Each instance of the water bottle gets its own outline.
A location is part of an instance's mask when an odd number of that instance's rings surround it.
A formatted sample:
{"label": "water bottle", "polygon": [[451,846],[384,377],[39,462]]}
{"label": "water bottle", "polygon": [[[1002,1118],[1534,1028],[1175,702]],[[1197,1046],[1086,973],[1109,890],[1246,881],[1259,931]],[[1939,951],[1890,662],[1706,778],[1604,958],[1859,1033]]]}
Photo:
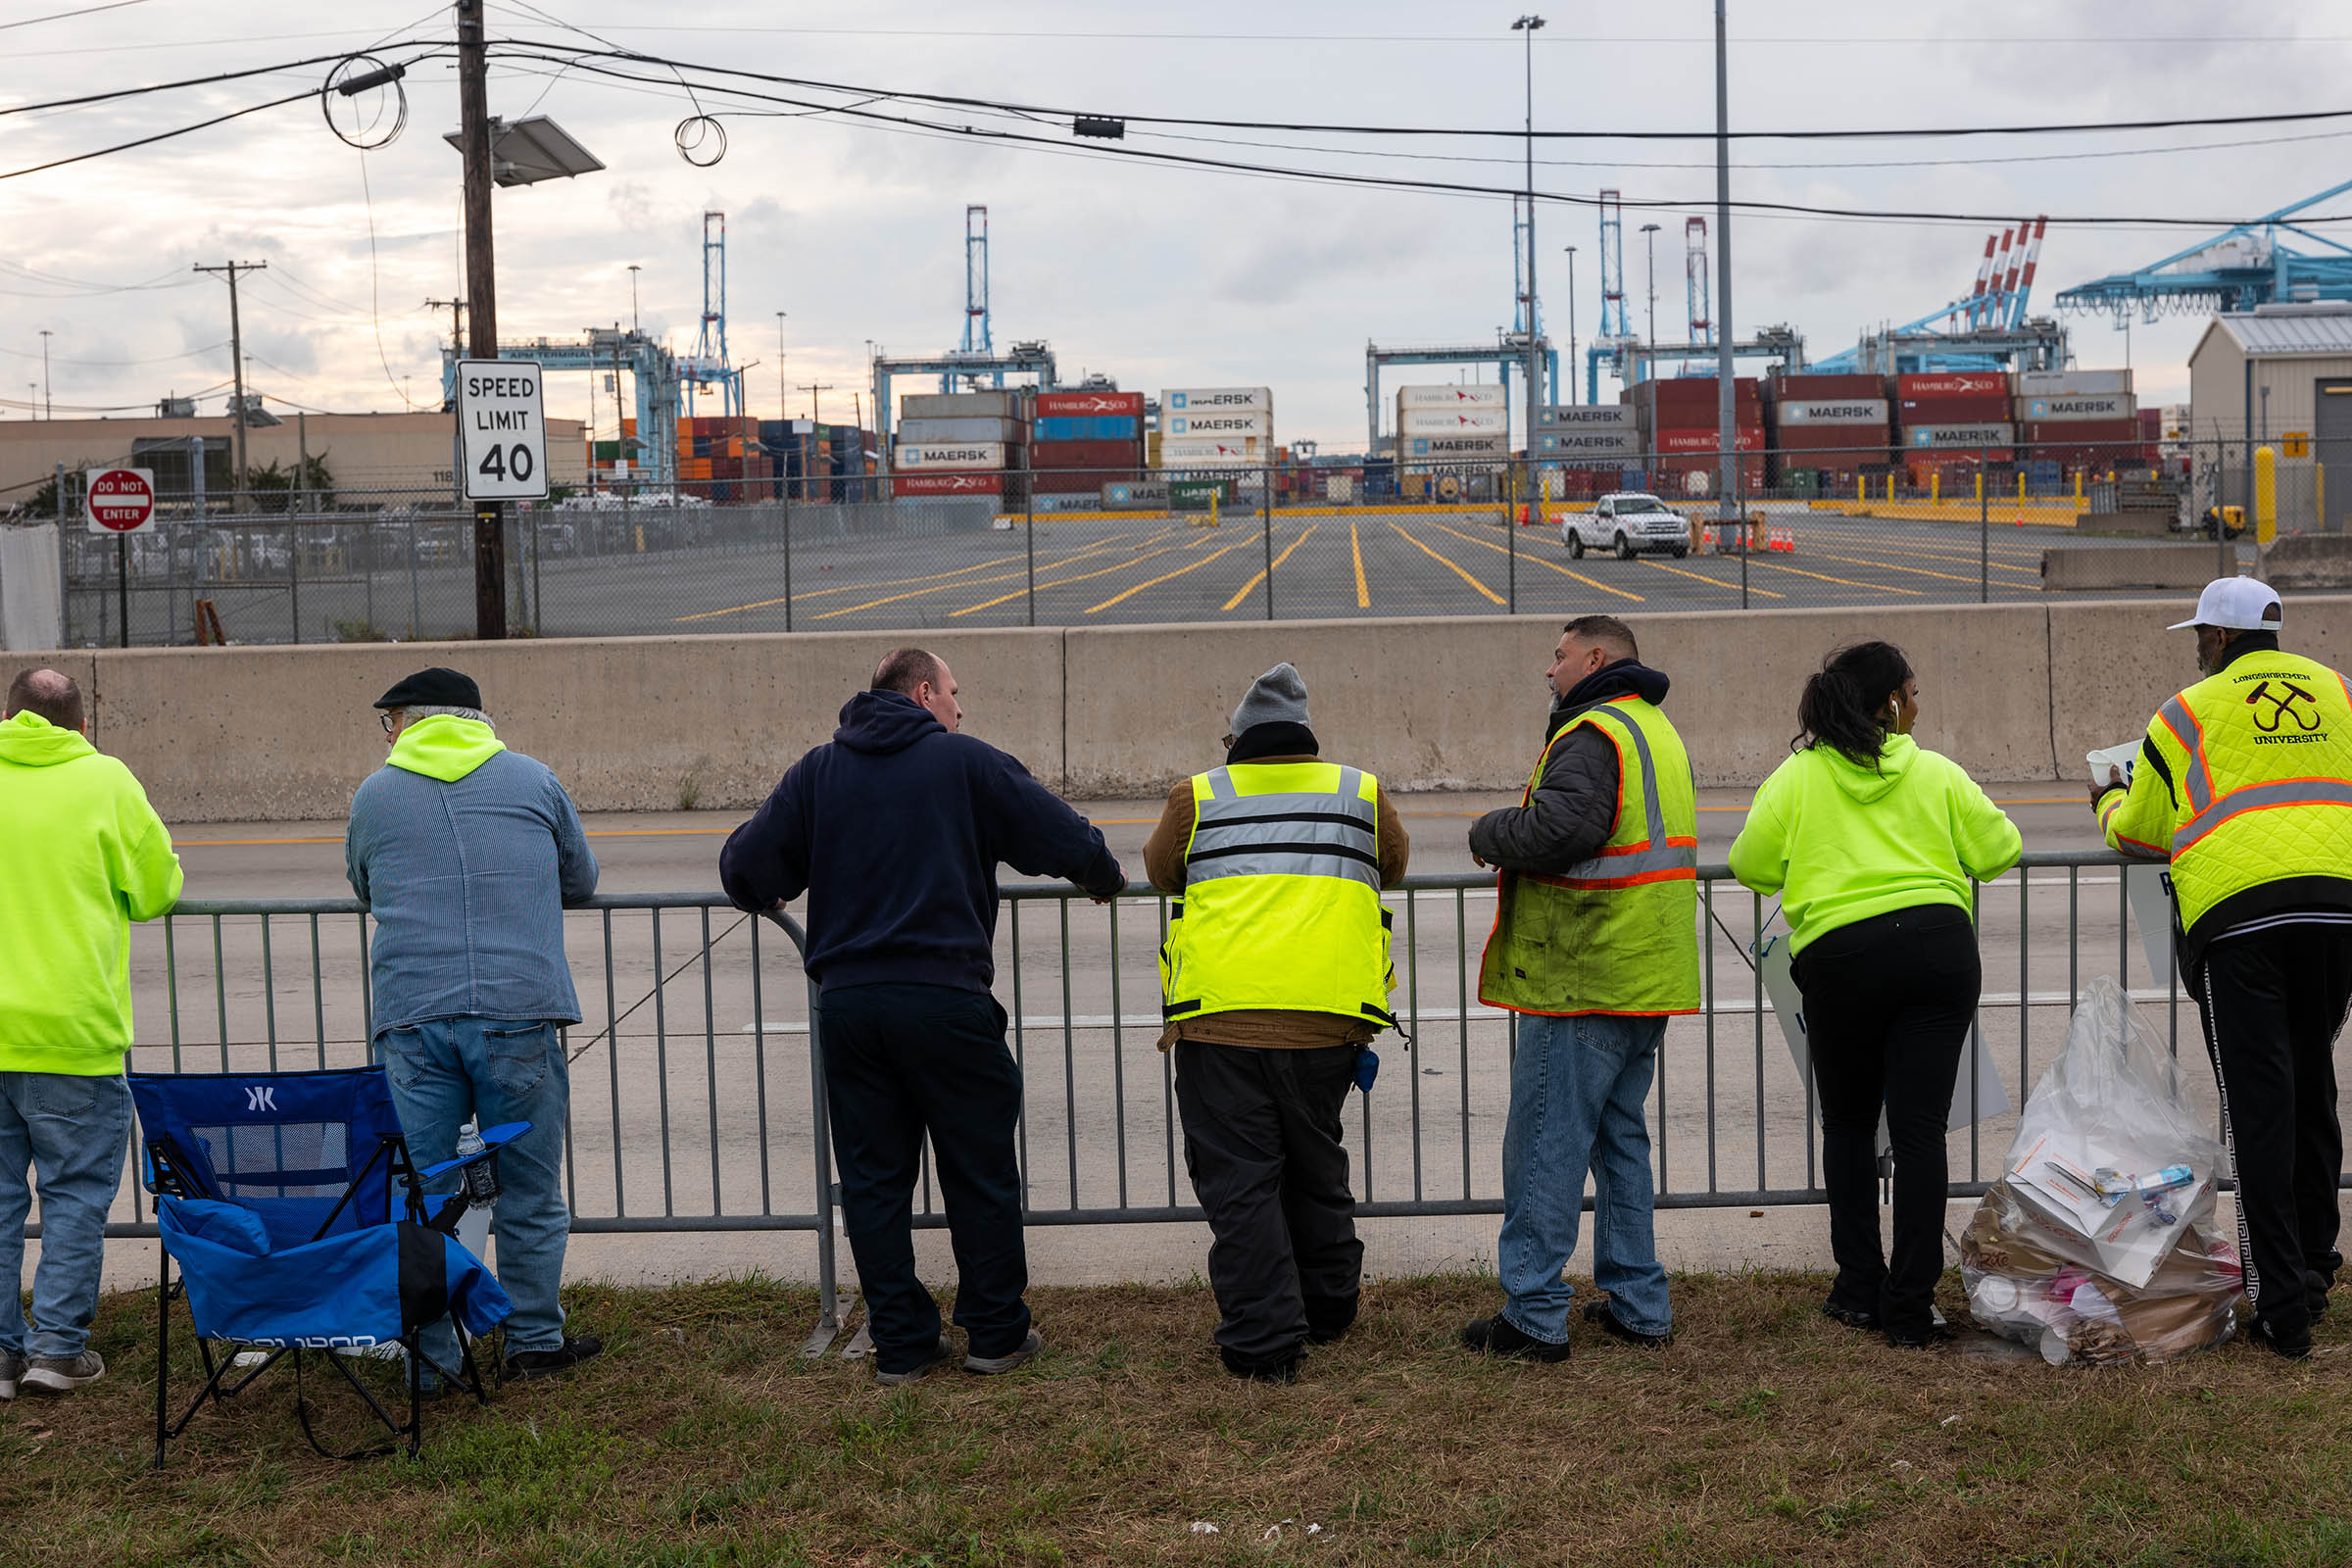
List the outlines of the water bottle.
{"label": "water bottle", "polygon": [[[483,1160],[465,1167],[464,1177],[470,1207],[486,1209],[494,1204],[501,1195],[492,1160]],[[482,1152],[486,1146],[479,1134],[475,1123],[469,1121],[461,1127],[456,1148],[456,1157],[466,1158]]]}

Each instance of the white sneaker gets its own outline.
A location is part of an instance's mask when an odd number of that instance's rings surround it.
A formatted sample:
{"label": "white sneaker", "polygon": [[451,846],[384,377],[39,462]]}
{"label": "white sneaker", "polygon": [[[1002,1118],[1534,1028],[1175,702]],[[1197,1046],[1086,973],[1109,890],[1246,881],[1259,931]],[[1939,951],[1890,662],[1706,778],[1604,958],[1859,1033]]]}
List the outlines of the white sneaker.
{"label": "white sneaker", "polygon": [[49,1394],[69,1393],[103,1378],[106,1368],[98,1352],[85,1350],[75,1357],[34,1357],[22,1378],[22,1386],[25,1391]]}
{"label": "white sneaker", "polygon": [[25,1358],[19,1352],[0,1352],[0,1401],[12,1400],[17,1395],[20,1381],[25,1370],[26,1365]]}

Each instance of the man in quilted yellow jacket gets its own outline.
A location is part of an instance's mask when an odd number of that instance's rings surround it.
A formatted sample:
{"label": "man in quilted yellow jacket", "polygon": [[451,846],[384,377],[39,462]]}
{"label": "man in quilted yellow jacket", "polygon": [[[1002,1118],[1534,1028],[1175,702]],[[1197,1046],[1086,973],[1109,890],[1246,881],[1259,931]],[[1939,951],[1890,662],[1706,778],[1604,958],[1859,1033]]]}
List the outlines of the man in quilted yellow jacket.
{"label": "man in quilted yellow jacket", "polygon": [[2207,585],[2193,616],[2170,629],[2194,629],[2201,680],[2166,700],[2150,722],[2128,780],[2117,770],[2094,786],[2093,805],[2108,844],[2127,854],[2170,862],[2180,974],[2195,995],[2220,1092],[2238,1193],[2240,1250],[2256,1340],[2287,1357],[2303,1357],[2340,1264],[2338,1189],[2343,1153],[2333,1065],[2333,1046],[2352,999],[2352,689],[2336,669],[2279,649],[2283,610],[2277,593],[2256,579],[2230,577]]}

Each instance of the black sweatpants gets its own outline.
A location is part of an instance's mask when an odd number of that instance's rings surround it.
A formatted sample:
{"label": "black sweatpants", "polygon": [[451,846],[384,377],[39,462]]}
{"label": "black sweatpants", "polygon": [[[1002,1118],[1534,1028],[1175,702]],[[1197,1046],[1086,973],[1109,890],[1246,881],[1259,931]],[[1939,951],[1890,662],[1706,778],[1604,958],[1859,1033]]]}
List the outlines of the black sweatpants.
{"label": "black sweatpants", "polygon": [[929,1360],[942,1327],[937,1304],[915,1273],[910,1209],[924,1137],[929,1136],[958,1274],[954,1320],[966,1331],[968,1353],[989,1358],[1008,1354],[1023,1343],[1031,1326],[1014,1129],[1021,1107],[1021,1077],[1004,1041],[1005,1014],[991,995],[936,985],[877,984],[821,991],[816,1012],[833,1146],[839,1170],[844,1220],[864,1298],[877,1366],[886,1373],[911,1370]]}
{"label": "black sweatpants", "polygon": [[2215,941],[2202,956],[2196,987],[2207,1046],[2217,1078],[2238,1191],[2239,1236],[2245,1286],[2256,1316],[2276,1339],[2290,1343],[2306,1334],[2343,1261],[2336,1249],[2340,1218],[2337,1188],[2343,1160],[2332,1054],[2352,995],[2352,925],[2300,922]]}
{"label": "black sweatpants", "polygon": [[[1830,1297],[1836,1306],[1873,1314],[1889,1333],[1924,1333],[1931,1323],[1934,1288],[1943,1268],[1942,1234],[1947,1189],[1946,1129],[1955,1077],[1979,998],[1982,965],[1969,913],[1951,905],[1926,905],[1895,910],[1834,929],[1813,941],[1794,961],[1823,1121],[1824,1170],[1838,1276]],[[1878,1217],[1876,1136],[1884,1109],[1894,1161],[1891,1263],[1882,1251]]]}
{"label": "black sweatpants", "polygon": [[1213,1232],[1208,1273],[1222,1318],[1213,1338],[1231,1362],[1268,1366],[1297,1355],[1306,1333],[1337,1334],[1354,1318],[1360,1288],[1362,1246],[1356,1237],[1341,1117],[1358,1048],[1261,1049],[1180,1041],[1173,1048],[1188,1170]]}

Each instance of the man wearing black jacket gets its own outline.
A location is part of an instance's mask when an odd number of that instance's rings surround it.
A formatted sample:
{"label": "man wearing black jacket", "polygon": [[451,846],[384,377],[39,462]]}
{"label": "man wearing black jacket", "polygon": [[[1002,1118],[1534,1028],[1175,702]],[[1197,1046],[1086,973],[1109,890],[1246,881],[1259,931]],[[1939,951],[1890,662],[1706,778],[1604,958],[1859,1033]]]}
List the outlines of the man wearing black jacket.
{"label": "man wearing black jacket", "polygon": [[926,1134],[934,1153],[959,1278],[953,1319],[967,1333],[966,1371],[1007,1372],[1043,1351],[1023,1298],[1027,1279],[1014,1137],[1022,1081],[1005,1040],[1006,1015],[992,995],[997,862],[1028,874],[1066,878],[1102,903],[1124,886],[1124,873],[1096,828],[1039,784],[1014,758],[961,733],[956,682],[943,660],[917,648],[886,656],[869,688],[845,704],[834,739],[797,761],[755,815],[731,835],[720,857],[721,885],[737,907],[764,912],[808,892],[807,970],[817,991],[815,1011],[846,1227],[866,1301],[879,1382],[908,1384],[954,1356],[934,1300],[915,1273],[909,1213]]}

